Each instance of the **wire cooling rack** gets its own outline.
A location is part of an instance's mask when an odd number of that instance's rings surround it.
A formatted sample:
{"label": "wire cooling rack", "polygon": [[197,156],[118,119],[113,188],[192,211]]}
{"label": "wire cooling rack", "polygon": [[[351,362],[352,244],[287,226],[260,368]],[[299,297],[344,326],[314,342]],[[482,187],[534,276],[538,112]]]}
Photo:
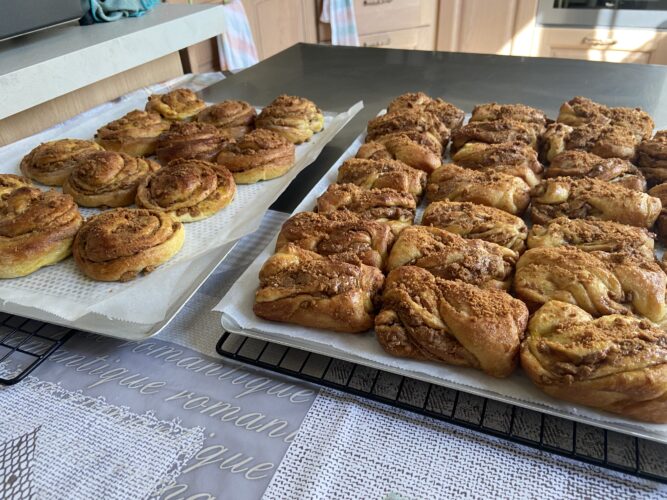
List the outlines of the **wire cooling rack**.
{"label": "wire cooling rack", "polygon": [[562,456],[636,476],[667,483],[667,445],[661,444],[530,410],[387,372],[301,350],[225,332],[217,343],[216,350],[221,356],[313,383],[332,388],[515,442]]}
{"label": "wire cooling rack", "polygon": [[0,385],[12,385],[18,383],[35,369],[46,359],[66,342],[76,332],[65,327],[61,327],[0,312]]}

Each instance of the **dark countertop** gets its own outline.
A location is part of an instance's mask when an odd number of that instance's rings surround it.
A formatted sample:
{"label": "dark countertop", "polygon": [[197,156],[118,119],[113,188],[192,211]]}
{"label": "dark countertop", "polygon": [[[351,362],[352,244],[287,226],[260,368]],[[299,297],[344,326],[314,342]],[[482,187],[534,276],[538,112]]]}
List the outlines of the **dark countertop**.
{"label": "dark countertop", "polygon": [[324,149],[319,158],[299,175],[271,208],[290,213],[314,185],[365,127],[366,123],[395,96],[408,91],[422,91],[434,97],[441,97],[470,112],[476,104],[494,101],[508,103],[520,102],[543,109],[551,118],[555,118],[561,103],[577,95],[582,95],[611,106],[638,106],[650,113],[658,126],[667,126],[667,106],[660,106],[667,98],[667,67],[651,65],[621,64],[555,59],[367,48],[337,47],[318,45],[298,44],[268,59],[205,90],[202,94],[206,100],[243,99],[255,105],[266,105],[276,96],[283,93],[311,98],[322,110],[343,111],[359,100],[363,100],[365,107]]}

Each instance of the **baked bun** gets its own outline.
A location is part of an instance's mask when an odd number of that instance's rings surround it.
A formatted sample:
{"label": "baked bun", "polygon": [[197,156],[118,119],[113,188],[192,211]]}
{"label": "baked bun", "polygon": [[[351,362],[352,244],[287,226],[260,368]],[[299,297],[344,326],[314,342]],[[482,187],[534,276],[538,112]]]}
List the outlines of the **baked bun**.
{"label": "baked bun", "polygon": [[534,129],[538,135],[544,132],[547,122],[547,118],[545,113],[541,110],[522,104],[500,104],[492,103],[481,104],[474,107],[469,123],[484,121],[513,120],[521,122]]}
{"label": "baked bun", "polygon": [[159,161],[165,165],[174,159],[196,159],[214,162],[218,153],[228,139],[220,133],[216,127],[210,124],[194,122],[176,122],[165,132],[159,136],[156,145],[156,155]]}
{"label": "baked bun", "polygon": [[413,168],[399,161],[393,160],[368,160],[356,158],[352,158],[344,161],[338,171],[337,181],[339,184],[352,183],[365,189],[382,188],[391,188],[404,193],[410,193],[417,200],[421,199],[426,185],[427,176],[425,172]]}
{"label": "baked bun", "polygon": [[395,133],[378,137],[373,141],[367,142],[361,145],[357,152],[356,157],[361,159],[376,160],[398,160],[409,166],[423,171],[430,174],[441,165],[442,147],[441,143],[429,134],[413,133]]}
{"label": "baked bun", "polygon": [[310,139],[314,133],[320,132],[324,126],[324,118],[322,113],[313,102],[305,98],[281,95],[262,110],[256,121],[256,127],[271,130],[281,135],[294,144],[300,144]]}
{"label": "baked bun", "polygon": [[642,172],[650,185],[661,184],[667,182],[667,130],[661,130],[656,132],[655,136],[648,140],[643,141],[637,148],[638,154],[638,164]]}
{"label": "baked bun", "polygon": [[119,119],[115,120],[100,128],[95,135],[95,141],[108,150],[122,152],[134,156],[150,156],[155,152],[158,136],[170,128],[171,122],[163,119],[159,114],[145,111],[134,110]]}
{"label": "baked bun", "polygon": [[539,309],[529,321],[527,338],[522,345],[520,357],[522,368],[535,385],[552,397],[591,407],[598,408],[638,420],[655,423],[667,423],[667,332],[644,319],[614,314],[595,319],[577,306],[557,301],[550,301]]}
{"label": "baked bun", "polygon": [[195,118],[196,121],[213,125],[219,129],[220,133],[227,137],[237,139],[248,133],[254,129],[256,114],[255,108],[245,101],[231,100],[226,100],[208,107],[198,113]]}
{"label": "baked bun", "polygon": [[409,92],[401,95],[392,100],[387,107],[387,113],[392,113],[407,110],[415,110],[427,112],[436,118],[450,130],[456,129],[462,125],[465,117],[465,112],[454,105],[439,98],[432,98],[422,92]]}
{"label": "baked bun", "polygon": [[78,205],[86,207],[120,207],[134,204],[138,184],[148,175],[158,170],[160,166],[154,161],[138,157],[133,157],[126,154],[109,151],[101,151],[82,156],[63,185],[63,192],[71,195]]}
{"label": "baked bun", "polygon": [[146,111],[158,113],[166,120],[181,121],[190,119],[206,107],[205,102],[197,97],[197,95],[191,89],[179,88],[165,94],[156,94],[149,96],[148,101],[145,107]]}
{"label": "baked bun", "polygon": [[443,148],[450,139],[450,131],[438,118],[431,114],[418,109],[410,110],[406,109],[384,114],[372,119],[368,123],[366,141],[377,141],[382,142],[381,138],[384,136],[403,133],[412,136],[416,134],[425,134],[432,140],[437,141]]}
{"label": "baked bun", "polygon": [[27,177],[49,186],[61,186],[73,168],[78,155],[96,151],[102,151],[103,147],[92,141],[77,139],[61,139],[40,144],[23,158],[20,165],[21,172]]}
{"label": "baked bun", "polygon": [[148,273],[174,256],[182,247],[185,234],[183,225],[164,212],[144,209],[118,208],[104,212],[89,219],[81,228],[74,241],[73,253],[76,264],[86,276],[99,281],[128,281],[134,279],[141,273]]}
{"label": "baked bun", "polygon": [[658,239],[663,245],[667,245],[667,184],[659,184],[650,189],[647,193],[652,197],[660,199],[662,204],[662,208],[658,217],[655,223],[655,232],[657,233]]}
{"label": "baked bun", "polygon": [[231,203],[236,191],[236,185],[230,172],[226,168],[200,160],[174,160],[170,164],[145,178],[139,185],[136,198],[136,203],[138,207],[165,212],[182,222],[192,222],[210,217]]}
{"label": "baked bun", "polygon": [[0,174],[0,196],[1,196],[21,187],[32,187],[32,182],[26,177],[21,176],[12,174]]}
{"label": "baked bun", "polygon": [[538,145],[539,133],[532,127],[528,124],[515,120],[501,119],[499,120],[470,122],[452,133],[452,139],[451,150],[453,155],[466,144],[472,142],[480,142],[488,144],[495,144],[516,142],[528,145],[536,149]]}
{"label": "baked bun", "polygon": [[21,187],[0,195],[0,278],[13,278],[27,275],[43,267],[57,263],[70,255],[73,240],[83,221],[76,205],[70,196],[62,194],[53,190],[45,192],[33,187]]}
{"label": "baked bun", "polygon": [[257,129],[236,140],[231,141],[223,147],[217,157],[217,163],[223,166],[231,171],[235,181],[240,184],[248,184],[264,180],[272,179],[283,175],[295,165],[295,146],[281,135],[270,130],[262,129]]}

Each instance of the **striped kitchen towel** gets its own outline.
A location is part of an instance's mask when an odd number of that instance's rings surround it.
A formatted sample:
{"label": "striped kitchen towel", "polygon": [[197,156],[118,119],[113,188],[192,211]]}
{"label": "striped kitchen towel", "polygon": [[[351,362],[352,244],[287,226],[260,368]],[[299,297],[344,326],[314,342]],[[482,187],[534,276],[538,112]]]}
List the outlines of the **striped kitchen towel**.
{"label": "striped kitchen towel", "polygon": [[324,0],[320,20],[331,25],[331,45],[359,46],[359,40],[355,17],[353,0]]}
{"label": "striped kitchen towel", "polygon": [[252,33],[250,28],[248,19],[242,4],[241,0],[232,0],[223,4],[225,21],[225,28],[222,34],[218,38],[218,45],[221,69],[232,71],[239,71],[258,63],[258,56]]}

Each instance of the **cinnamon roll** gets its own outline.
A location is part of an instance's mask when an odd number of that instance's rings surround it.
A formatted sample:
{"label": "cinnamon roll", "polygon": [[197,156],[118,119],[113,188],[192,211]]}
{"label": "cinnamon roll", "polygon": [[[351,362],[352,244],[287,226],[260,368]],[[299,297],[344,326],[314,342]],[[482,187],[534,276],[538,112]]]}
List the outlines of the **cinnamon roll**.
{"label": "cinnamon roll", "polygon": [[281,135],[294,144],[300,144],[310,139],[314,133],[320,132],[324,126],[324,117],[320,109],[311,101],[305,98],[281,95],[264,108],[256,120],[256,127],[271,130]]}
{"label": "cinnamon roll", "polygon": [[26,177],[16,175],[12,174],[0,174],[0,197],[4,194],[8,193],[22,187],[32,187],[31,181]]}
{"label": "cinnamon roll", "polygon": [[462,125],[465,117],[465,112],[452,104],[439,98],[432,98],[422,92],[409,92],[401,95],[392,100],[387,107],[387,113],[391,113],[408,110],[415,110],[424,111],[432,115],[438,119],[450,130],[456,129]]}
{"label": "cinnamon roll", "polygon": [[77,139],[61,139],[40,144],[23,158],[20,165],[21,172],[27,177],[49,186],[61,186],[73,168],[78,155],[84,154],[96,151],[102,151],[103,147],[92,141]]}
{"label": "cinnamon roll", "polygon": [[223,166],[231,171],[235,181],[240,184],[248,184],[275,178],[283,175],[295,165],[295,145],[279,134],[270,130],[262,129],[257,129],[238,139],[232,140],[222,148],[217,157],[217,163]]}
{"label": "cinnamon roll", "polygon": [[633,190],[646,191],[646,180],[638,168],[628,161],[618,158],[602,158],[594,154],[583,151],[573,150],[563,152],[555,156],[545,174],[547,178],[557,177],[594,178],[620,185]]}
{"label": "cinnamon roll", "polygon": [[656,132],[653,138],[644,141],[637,147],[638,155],[638,164],[642,172],[650,185],[661,184],[667,181],[667,130],[661,130]]}
{"label": "cinnamon roll", "polygon": [[423,171],[430,174],[441,165],[442,145],[429,134],[411,133],[395,133],[378,137],[374,140],[362,144],[356,154],[357,158],[373,160],[398,160],[409,166]]}
{"label": "cinnamon roll", "polygon": [[192,222],[210,217],[231,203],[236,191],[236,186],[232,175],[226,168],[200,160],[175,160],[167,166],[148,176],[139,184],[136,197],[136,203],[138,207],[165,212],[173,216],[177,220],[183,222]]}
{"label": "cinnamon roll", "polygon": [[156,154],[160,162],[165,165],[174,159],[196,159],[214,162],[217,155],[228,139],[220,133],[216,127],[210,124],[194,122],[177,122],[172,125],[170,129],[159,136],[156,145]]}
{"label": "cinnamon roll", "polygon": [[155,152],[158,136],[170,128],[171,122],[165,120],[157,113],[134,110],[117,120],[111,122],[97,130],[95,141],[108,150],[122,152],[135,156],[150,156]]}
{"label": "cinnamon roll", "polygon": [[134,204],[138,184],[147,176],[161,167],[154,161],[138,157],[133,157],[126,154],[109,151],[102,151],[82,156],[63,185],[63,192],[71,195],[78,205],[88,207],[120,207]]}
{"label": "cinnamon roll", "polygon": [[470,123],[483,121],[512,120],[521,122],[533,128],[538,135],[544,132],[547,122],[547,118],[544,112],[535,108],[521,104],[499,104],[494,102],[478,105],[474,108],[470,119]]}
{"label": "cinnamon roll", "polygon": [[647,193],[652,197],[660,199],[662,206],[660,213],[655,223],[655,230],[659,240],[663,245],[667,245],[667,184],[659,184],[650,189]]}
{"label": "cinnamon roll", "polygon": [[99,281],[129,281],[144,273],[148,273],[174,256],[181,248],[184,241],[185,233],[183,225],[165,212],[145,209],[116,208],[102,213],[87,220],[76,236],[73,246],[73,256],[78,267],[86,276]]}
{"label": "cinnamon roll", "polygon": [[487,168],[494,169],[503,168],[503,166],[509,166],[527,168],[536,175],[541,175],[544,170],[543,166],[539,163],[537,153],[532,147],[520,142],[510,142],[494,144],[489,144],[481,142],[469,142],[462,146],[452,157],[452,161],[459,166],[478,170]]}
{"label": "cinnamon roll", "polygon": [[199,112],[196,116],[195,120],[202,123],[207,123],[216,126],[222,135],[227,137],[237,139],[248,133],[254,129],[256,114],[255,108],[245,101],[231,100],[227,100],[210,106]]}
{"label": "cinnamon roll", "polygon": [[82,223],[82,218],[75,203],[71,197],[52,190],[47,192],[31,187],[21,187],[0,195],[0,278],[13,278],[27,275],[36,271],[42,267],[57,263],[70,255],[74,237]]}
{"label": "cinnamon roll", "polygon": [[479,142],[489,144],[497,144],[511,142],[517,142],[525,144],[537,149],[539,135],[534,128],[523,122],[514,120],[500,119],[502,120],[470,122],[452,133],[451,153],[455,153],[466,144],[472,142]]}
{"label": "cinnamon roll", "polygon": [[206,107],[205,102],[197,97],[197,96],[192,90],[184,88],[179,88],[165,94],[157,94],[149,96],[148,101],[145,107],[146,111],[157,113],[167,120],[180,121],[190,119]]}
{"label": "cinnamon roll", "polygon": [[419,110],[400,110],[376,117],[368,122],[366,141],[375,141],[382,142],[381,137],[396,134],[407,134],[410,136],[425,134],[428,140],[438,142],[443,148],[450,139],[450,131],[440,120],[429,113]]}
{"label": "cinnamon roll", "polygon": [[382,188],[390,188],[402,192],[411,194],[418,201],[421,197],[426,186],[427,176],[425,172],[410,167],[399,161],[391,160],[367,160],[355,158],[344,161],[339,169],[337,181],[340,184],[348,183],[355,184],[365,189]]}

